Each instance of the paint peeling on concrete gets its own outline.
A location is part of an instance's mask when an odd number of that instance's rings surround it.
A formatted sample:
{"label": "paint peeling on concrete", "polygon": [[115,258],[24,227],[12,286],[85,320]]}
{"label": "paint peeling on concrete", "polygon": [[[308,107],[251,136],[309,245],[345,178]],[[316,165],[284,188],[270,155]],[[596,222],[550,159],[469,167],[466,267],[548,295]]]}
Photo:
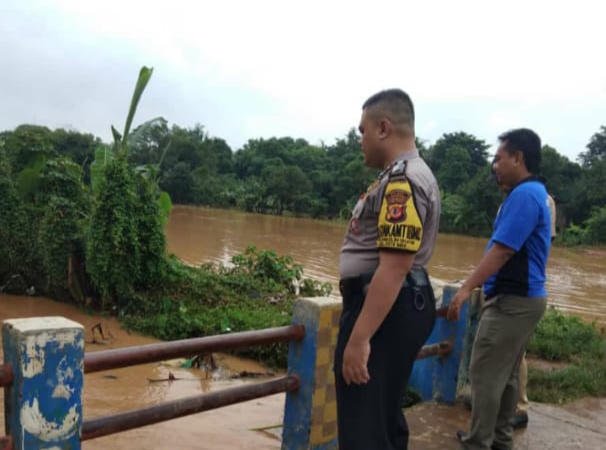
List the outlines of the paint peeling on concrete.
{"label": "paint peeling on concrete", "polygon": [[70,330],[66,332],[41,332],[37,335],[25,336],[24,343],[25,351],[27,358],[23,360],[22,364],[23,376],[27,378],[32,378],[37,375],[43,373],[45,362],[45,353],[44,348],[50,343],[55,342],[59,344],[59,349],[63,349],[67,345],[79,348],[83,348],[84,343],[82,339],[78,339],[77,334]]}
{"label": "paint peeling on concrete", "polygon": [[55,442],[68,439],[78,431],[79,415],[78,409],[75,405],[70,408],[62,423],[57,423],[46,419],[40,411],[38,401],[35,397],[32,404],[27,403],[22,406],[20,413],[20,417],[24,432],[25,431],[45,442]]}
{"label": "paint peeling on concrete", "polygon": [[69,386],[68,382],[74,378],[74,372],[72,368],[67,365],[66,357],[63,357],[57,367],[56,374],[57,384],[53,391],[52,398],[64,398],[68,401],[74,392],[74,388]]}
{"label": "paint peeling on concrete", "polygon": [[[28,336],[24,342],[26,358],[23,359],[22,364],[22,373],[25,378],[32,378],[37,375],[43,373],[45,362],[45,353],[44,348],[45,340],[42,341],[42,345],[38,345],[39,339],[34,336]],[[43,336],[44,340],[48,336]]]}

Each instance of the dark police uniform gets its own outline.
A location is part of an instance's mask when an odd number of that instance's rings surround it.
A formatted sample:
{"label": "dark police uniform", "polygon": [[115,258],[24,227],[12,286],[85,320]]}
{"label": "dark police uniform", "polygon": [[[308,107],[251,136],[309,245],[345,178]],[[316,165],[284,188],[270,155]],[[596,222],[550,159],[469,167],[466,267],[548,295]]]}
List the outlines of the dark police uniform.
{"label": "dark police uniform", "polygon": [[[343,308],[334,362],[340,450],[400,450],[408,448],[408,428],[400,406],[416,355],[429,336],[435,321],[435,298],[425,269],[434,247],[439,225],[440,205],[439,189],[435,178],[427,165],[415,150],[400,154],[397,160],[384,170],[358,201],[354,209],[340,254],[340,288],[343,299]],[[362,307],[367,288],[379,263],[379,250],[414,252],[414,263],[392,308],[370,341],[371,351],[368,366],[370,382],[360,385],[346,385],[342,375],[343,352]]]}

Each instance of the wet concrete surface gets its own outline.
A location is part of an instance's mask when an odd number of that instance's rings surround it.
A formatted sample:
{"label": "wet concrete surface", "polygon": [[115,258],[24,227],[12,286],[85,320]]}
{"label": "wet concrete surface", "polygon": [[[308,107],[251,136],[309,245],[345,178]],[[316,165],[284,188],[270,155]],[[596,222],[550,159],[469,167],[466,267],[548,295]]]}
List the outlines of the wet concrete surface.
{"label": "wet concrete surface", "polygon": [[[516,430],[514,438],[514,449],[519,450],[577,450],[581,449],[594,450],[606,449],[606,399],[585,399],[562,406],[533,403],[529,411],[529,423],[526,429]],[[461,405],[450,406],[427,403],[418,405],[405,412],[411,432],[409,450],[458,450],[462,448],[455,437],[456,429],[468,430],[469,412]]]}

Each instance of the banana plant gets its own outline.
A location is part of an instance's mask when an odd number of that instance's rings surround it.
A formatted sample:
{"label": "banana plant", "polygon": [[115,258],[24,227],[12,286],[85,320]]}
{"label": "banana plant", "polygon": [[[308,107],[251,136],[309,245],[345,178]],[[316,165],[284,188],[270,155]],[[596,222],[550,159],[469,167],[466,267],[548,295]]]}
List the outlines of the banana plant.
{"label": "banana plant", "polygon": [[116,129],[112,124],[111,129],[114,140],[113,148],[107,145],[102,145],[95,150],[95,159],[91,164],[91,185],[94,193],[97,194],[104,167],[116,156],[121,152],[126,154],[128,150],[128,142],[129,134],[132,124],[140,99],[150,79],[154,69],[143,66],[140,71],[132,98],[132,99],[122,135]]}
{"label": "banana plant", "polygon": [[132,98],[128,114],[122,135],[119,133],[113,125],[111,128],[114,139],[114,152],[122,152],[126,154],[128,150],[128,143],[129,135],[132,124],[139,102],[146,87],[153,73],[153,68],[144,67],[141,68],[139,75]]}
{"label": "banana plant", "polygon": [[[95,159],[90,166],[91,185],[94,195],[98,192],[104,168],[113,158],[119,155],[127,156],[129,146],[137,145],[148,130],[158,124],[162,119],[158,117],[143,123],[137,130],[131,133],[132,123],[142,95],[152,76],[153,68],[144,67],[140,70],[123,131],[121,134],[112,124],[111,129],[114,140],[113,146],[103,145],[97,148],[95,152]],[[160,160],[157,164],[136,167],[134,172],[152,180],[158,186],[160,166],[170,146],[170,141],[163,151]],[[172,203],[169,194],[158,189],[158,202],[162,218],[165,224],[172,208]]]}

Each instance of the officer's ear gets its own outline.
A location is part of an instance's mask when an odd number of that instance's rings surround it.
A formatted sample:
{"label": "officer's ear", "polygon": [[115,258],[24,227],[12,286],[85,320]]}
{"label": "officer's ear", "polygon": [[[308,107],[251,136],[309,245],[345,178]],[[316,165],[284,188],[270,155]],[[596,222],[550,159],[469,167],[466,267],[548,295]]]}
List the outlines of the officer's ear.
{"label": "officer's ear", "polygon": [[385,118],[384,118],[379,121],[379,139],[383,140],[389,137],[393,130],[393,125],[389,119]]}

